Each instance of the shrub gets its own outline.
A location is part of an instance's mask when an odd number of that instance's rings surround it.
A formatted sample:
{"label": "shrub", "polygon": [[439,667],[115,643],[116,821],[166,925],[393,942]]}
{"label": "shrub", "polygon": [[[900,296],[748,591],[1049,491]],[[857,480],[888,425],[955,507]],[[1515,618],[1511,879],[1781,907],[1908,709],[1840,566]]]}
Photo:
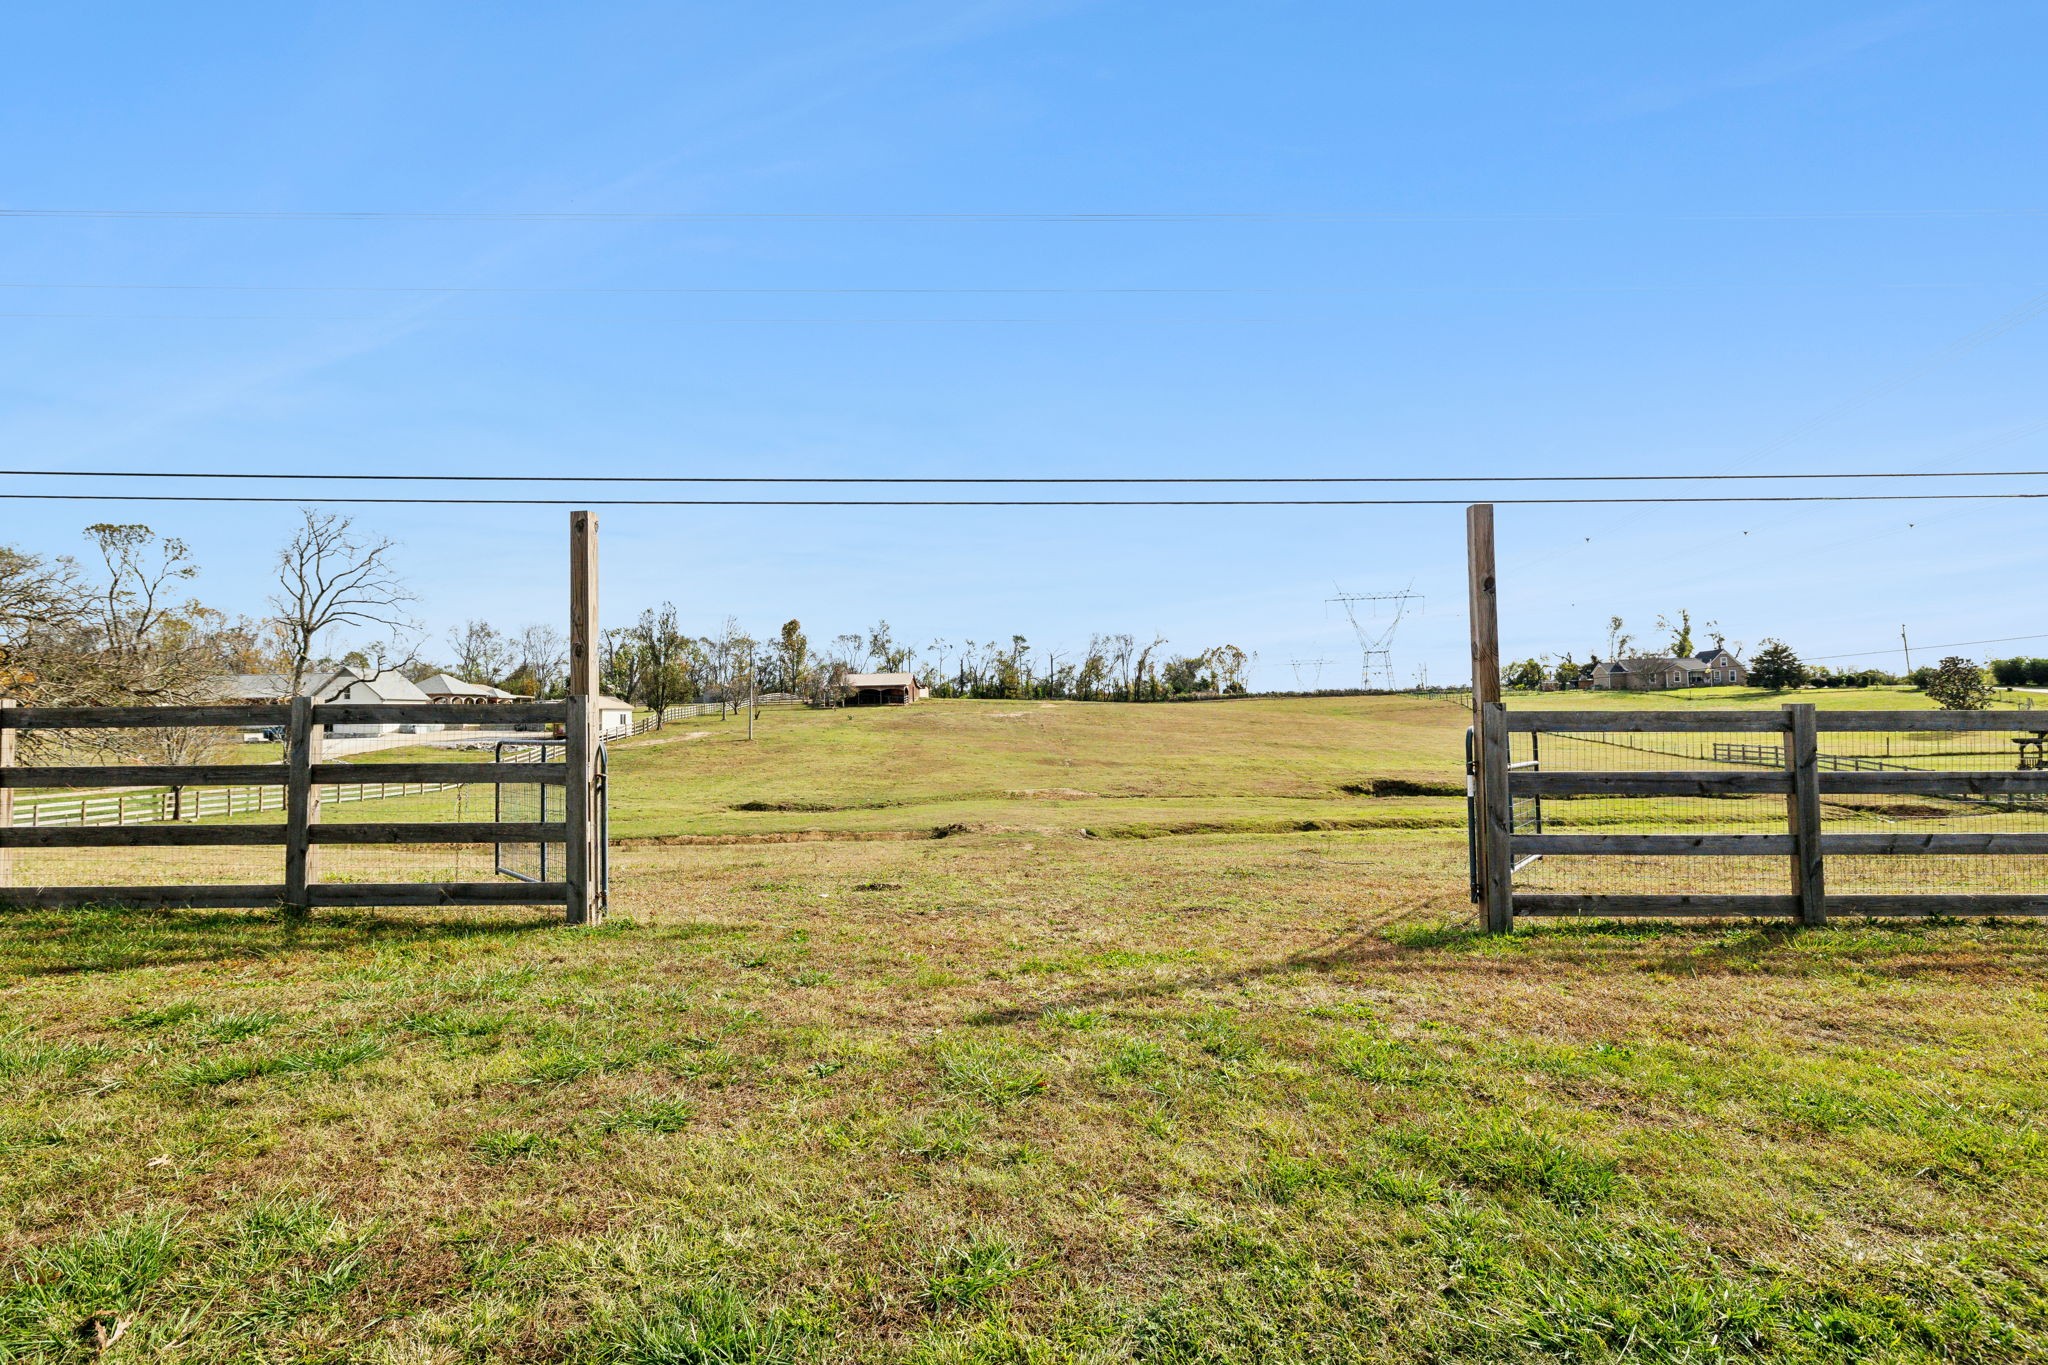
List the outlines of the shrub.
{"label": "shrub", "polygon": [[1962,710],[1983,710],[1990,699],[1992,688],[1982,669],[1972,661],[1956,655],[1942,659],[1923,691],[1943,709]]}
{"label": "shrub", "polygon": [[1767,638],[1750,665],[1749,678],[1752,685],[1774,691],[1798,688],[1805,684],[1809,676],[1809,670],[1792,649],[1782,641]]}
{"label": "shrub", "polygon": [[2024,686],[2028,681],[2032,660],[2021,657],[1990,660],[1989,669],[1996,684],[2003,687]]}

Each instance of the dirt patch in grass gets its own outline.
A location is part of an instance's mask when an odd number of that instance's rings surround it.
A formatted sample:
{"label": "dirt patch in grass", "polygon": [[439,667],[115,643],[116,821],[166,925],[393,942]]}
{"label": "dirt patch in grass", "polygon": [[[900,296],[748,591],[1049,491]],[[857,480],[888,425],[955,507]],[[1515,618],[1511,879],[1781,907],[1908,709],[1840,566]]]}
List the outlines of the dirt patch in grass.
{"label": "dirt patch in grass", "polygon": [[1348,795],[1374,797],[1465,796],[1465,788],[1461,783],[1449,780],[1398,778],[1370,778],[1362,782],[1344,784],[1338,789]]}

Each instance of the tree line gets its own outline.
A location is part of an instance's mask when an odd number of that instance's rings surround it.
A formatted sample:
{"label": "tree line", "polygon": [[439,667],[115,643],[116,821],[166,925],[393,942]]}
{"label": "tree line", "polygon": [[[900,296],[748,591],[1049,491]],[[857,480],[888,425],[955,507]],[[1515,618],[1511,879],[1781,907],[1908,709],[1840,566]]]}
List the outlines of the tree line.
{"label": "tree line", "polygon": [[[0,545],[0,694],[34,705],[173,705],[225,700],[227,675],[274,674],[284,695],[297,695],[321,675],[345,667],[365,676],[394,668],[416,682],[439,670],[541,696],[561,691],[567,649],[558,629],[535,625],[505,637],[475,621],[449,638],[453,659],[441,663],[428,655],[423,628],[410,611],[417,598],[393,563],[395,542],[357,527],[350,517],[304,509],[273,558],[271,588],[261,615],[230,615],[199,600],[189,589],[200,570],[187,543],[140,523],[94,523],[82,531],[88,549],[79,555],[39,555]],[[202,729],[79,731],[63,740],[70,748],[114,747],[173,763],[189,761],[220,738]],[[338,655],[330,651],[343,634],[365,642]]]}
{"label": "tree line", "polygon": [[1092,635],[1086,648],[1036,647],[1023,634],[983,641],[934,639],[921,646],[898,639],[886,619],[863,632],[841,633],[814,643],[799,620],[788,620],[773,635],[757,636],[728,616],[715,632],[695,636],[683,628],[672,603],[644,610],[633,624],[603,631],[598,659],[605,692],[656,711],[671,705],[698,702],[738,703],[754,692],[790,694],[823,706],[840,702],[849,673],[910,673],[934,696],[963,698],[1149,701],[1201,695],[1243,695],[1253,655],[1226,643],[1190,653],[1170,650],[1165,637],[1116,633]]}

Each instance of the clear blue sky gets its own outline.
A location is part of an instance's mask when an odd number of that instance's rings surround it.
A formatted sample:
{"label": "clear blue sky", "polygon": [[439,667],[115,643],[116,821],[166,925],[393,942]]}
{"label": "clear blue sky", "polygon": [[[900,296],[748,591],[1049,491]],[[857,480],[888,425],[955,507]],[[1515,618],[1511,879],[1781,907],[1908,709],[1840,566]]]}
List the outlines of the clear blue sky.
{"label": "clear blue sky", "polygon": [[[2048,467],[2048,318],[2025,315],[2048,288],[2048,106],[2040,90],[2048,6],[1980,0],[1916,5],[962,4],[16,7],[0,42],[0,208],[31,209],[769,214],[1250,213],[1266,220],[1109,222],[720,219],[669,222],[2,217],[0,234],[0,463],[10,467],[553,473],[1058,474],[1657,472]],[[1458,677],[1463,658],[1461,514],[1450,509],[890,511],[614,510],[603,513],[607,619],[669,597],[698,631],[731,613],[764,633],[794,614],[818,637],[888,618],[902,637],[1084,643],[1090,630],[1160,631],[1185,648],[1229,640],[1259,654],[1261,685],[1290,685],[1289,658],[1332,657],[1325,684],[1355,677],[1355,649],[1330,593],[1415,586],[1428,607],[1396,640],[1401,672]],[[1613,612],[1639,628],[1681,606],[1746,642],[1777,634],[1812,656],[1888,646],[1904,622],[1928,645],[2048,631],[2040,606],[2043,503],[1856,507],[1502,508],[1503,646],[1511,654],[1597,648]],[[508,626],[565,615],[563,511],[364,508],[361,522],[398,538],[435,634],[472,615]],[[292,510],[103,503],[8,505],[1,539],[38,551],[77,550],[86,521],[143,519],[195,546],[209,601],[253,613]],[[2048,640],[1966,651],[2048,653]]]}

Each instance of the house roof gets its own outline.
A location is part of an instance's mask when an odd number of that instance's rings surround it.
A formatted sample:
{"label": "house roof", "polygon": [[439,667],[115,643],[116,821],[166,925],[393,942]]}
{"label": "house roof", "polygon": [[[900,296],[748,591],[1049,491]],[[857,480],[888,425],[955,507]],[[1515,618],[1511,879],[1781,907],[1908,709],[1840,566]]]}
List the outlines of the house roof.
{"label": "house roof", "polygon": [[1629,658],[1594,663],[1591,667],[1611,672],[1653,672],[1680,669],[1699,669],[1712,668],[1720,656],[1725,656],[1728,662],[1739,663],[1733,653],[1724,649],[1714,648],[1696,657],[1680,658],[1666,655],[1652,656],[1633,656]]}
{"label": "house roof", "polygon": [[502,688],[490,684],[467,681],[445,672],[434,674],[420,681],[419,686],[429,697],[473,697],[494,700],[512,700],[515,695]]}
{"label": "house roof", "polygon": [[844,675],[844,686],[855,688],[916,687],[914,676],[908,672],[866,673],[850,673]]}
{"label": "house roof", "polygon": [[633,709],[631,703],[618,698],[607,695],[599,695],[595,700],[595,707],[600,710],[624,710],[629,711]]}
{"label": "house roof", "polygon": [[[213,695],[232,701],[270,702],[287,700],[292,695],[288,675],[275,673],[222,675],[209,681],[206,690]],[[301,683],[300,693],[319,700],[358,681],[359,677],[348,669],[308,673]]]}
{"label": "house roof", "polygon": [[386,668],[366,677],[345,673],[336,675],[338,686],[333,690],[337,693],[360,690],[367,692],[373,700],[387,702],[428,702],[432,700],[420,687],[395,668]]}

